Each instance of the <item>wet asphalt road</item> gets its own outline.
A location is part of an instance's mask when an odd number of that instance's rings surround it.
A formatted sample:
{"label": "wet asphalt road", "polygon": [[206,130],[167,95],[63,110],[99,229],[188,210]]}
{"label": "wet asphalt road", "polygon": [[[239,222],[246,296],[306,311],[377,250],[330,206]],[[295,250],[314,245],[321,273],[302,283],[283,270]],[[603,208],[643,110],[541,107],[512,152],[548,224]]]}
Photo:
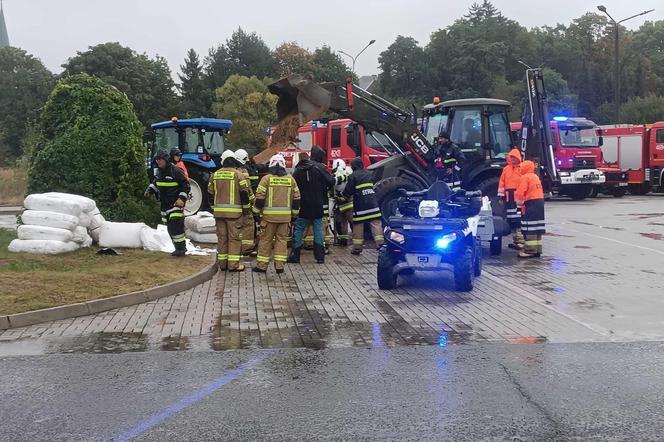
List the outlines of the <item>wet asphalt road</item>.
{"label": "wet asphalt road", "polygon": [[2,421],[1,441],[126,440],[129,436],[146,441],[177,440],[448,440],[660,440],[664,431],[664,415],[662,411],[664,356],[662,343],[603,344],[545,344],[529,345],[483,344],[442,347],[422,346],[392,348],[315,350],[301,349],[187,353],[183,352],[55,355],[0,358],[0,389]]}

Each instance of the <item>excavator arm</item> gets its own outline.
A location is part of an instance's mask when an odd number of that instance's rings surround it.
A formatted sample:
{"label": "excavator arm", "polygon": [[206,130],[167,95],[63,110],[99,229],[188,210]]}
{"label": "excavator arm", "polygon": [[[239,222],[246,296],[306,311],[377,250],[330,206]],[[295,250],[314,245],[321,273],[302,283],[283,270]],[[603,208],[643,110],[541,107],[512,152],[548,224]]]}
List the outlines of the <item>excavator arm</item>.
{"label": "excavator arm", "polygon": [[427,139],[419,130],[416,115],[404,111],[388,101],[363,89],[349,81],[345,83],[336,82],[316,83],[309,79],[298,75],[291,75],[269,85],[270,92],[278,96],[277,109],[279,121],[291,115],[299,115],[300,125],[318,118],[325,112],[330,111],[355,121],[364,127],[368,133],[375,132],[384,134],[392,144],[390,149],[404,156],[412,169],[426,177],[432,173],[434,151]]}
{"label": "excavator arm", "polygon": [[556,168],[553,147],[553,140],[550,127],[550,119],[547,94],[545,89],[542,69],[526,69],[526,79],[528,98],[522,119],[521,150],[525,159],[533,161],[538,165],[540,174],[545,191],[549,192],[559,184],[560,179]]}

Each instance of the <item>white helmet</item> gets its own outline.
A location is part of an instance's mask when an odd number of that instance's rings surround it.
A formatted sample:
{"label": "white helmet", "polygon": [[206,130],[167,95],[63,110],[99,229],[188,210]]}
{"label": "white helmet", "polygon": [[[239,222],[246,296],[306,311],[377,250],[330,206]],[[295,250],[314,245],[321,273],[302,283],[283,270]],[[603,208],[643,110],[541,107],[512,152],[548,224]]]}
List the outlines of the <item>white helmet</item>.
{"label": "white helmet", "polygon": [[228,149],[225,149],[221,155],[221,162],[223,166],[223,162],[227,159],[235,156],[234,152],[232,150]]}
{"label": "white helmet", "polygon": [[336,159],[333,161],[332,170],[335,171],[345,171],[346,167],[346,164],[344,160],[342,159]]}
{"label": "white helmet", "polygon": [[281,154],[274,154],[270,159],[269,163],[269,167],[280,166],[283,168],[286,168],[286,164],[285,159]]}
{"label": "white helmet", "polygon": [[238,149],[235,153],[235,157],[240,163],[244,165],[248,160],[249,159],[247,151],[244,149]]}

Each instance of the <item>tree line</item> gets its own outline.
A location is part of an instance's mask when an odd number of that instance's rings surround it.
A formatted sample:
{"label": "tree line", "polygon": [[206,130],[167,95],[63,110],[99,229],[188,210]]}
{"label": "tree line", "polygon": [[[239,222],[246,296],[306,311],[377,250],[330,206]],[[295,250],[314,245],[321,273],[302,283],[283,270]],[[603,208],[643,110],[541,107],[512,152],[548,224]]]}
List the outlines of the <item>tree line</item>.
{"label": "tree line", "polygon": [[[317,81],[343,81],[350,75],[348,66],[332,48],[323,46],[311,51],[293,42],[286,42],[271,50],[259,35],[239,28],[224,43],[212,48],[202,57],[191,48],[186,55],[175,83],[165,58],[148,56],[113,42],[90,47],[67,60],[60,75],[54,75],[35,57],[18,48],[0,48],[0,166],[10,164],[29,153],[34,140],[34,126],[40,111],[58,79],[81,73],[95,76],[114,86],[127,96],[143,126],[175,116],[183,117],[214,116],[233,120],[234,127],[227,140],[232,147],[262,148],[265,140],[264,129],[275,121],[275,99],[265,87],[272,80],[291,73],[311,74]],[[529,29],[506,17],[487,0],[483,0],[450,26],[433,31],[427,44],[421,46],[413,37],[399,36],[379,57],[380,71],[373,90],[407,109],[427,103],[435,96],[450,99],[484,96],[507,99],[514,104],[513,118],[518,118],[525,95],[524,64],[545,67],[545,78],[553,112],[589,117],[600,123],[611,123],[614,114],[613,91],[613,25],[602,15],[590,12],[565,25],[545,26]],[[622,122],[640,123],[664,120],[664,20],[646,23],[633,32],[621,27],[620,54],[620,79],[624,101],[621,106]]]}

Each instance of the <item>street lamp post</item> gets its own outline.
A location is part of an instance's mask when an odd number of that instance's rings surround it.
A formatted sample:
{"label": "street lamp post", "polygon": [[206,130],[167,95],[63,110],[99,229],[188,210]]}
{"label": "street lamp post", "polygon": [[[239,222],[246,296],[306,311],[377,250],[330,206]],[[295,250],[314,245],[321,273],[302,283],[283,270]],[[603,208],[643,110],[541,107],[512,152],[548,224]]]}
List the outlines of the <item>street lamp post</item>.
{"label": "street lamp post", "polygon": [[644,15],[654,11],[654,9],[648,10],[642,12],[618,21],[615,20],[608,12],[605,6],[599,5],[597,9],[607,15],[614,25],[614,94],[615,116],[616,124],[620,124],[620,116],[621,94],[619,54],[619,25],[624,22],[636,17]]}
{"label": "street lamp post", "polygon": [[355,73],[355,64],[358,57],[370,46],[376,42],[376,40],[372,39],[357,55],[353,56],[343,51],[339,50],[338,52],[352,59],[352,71],[354,75]]}

